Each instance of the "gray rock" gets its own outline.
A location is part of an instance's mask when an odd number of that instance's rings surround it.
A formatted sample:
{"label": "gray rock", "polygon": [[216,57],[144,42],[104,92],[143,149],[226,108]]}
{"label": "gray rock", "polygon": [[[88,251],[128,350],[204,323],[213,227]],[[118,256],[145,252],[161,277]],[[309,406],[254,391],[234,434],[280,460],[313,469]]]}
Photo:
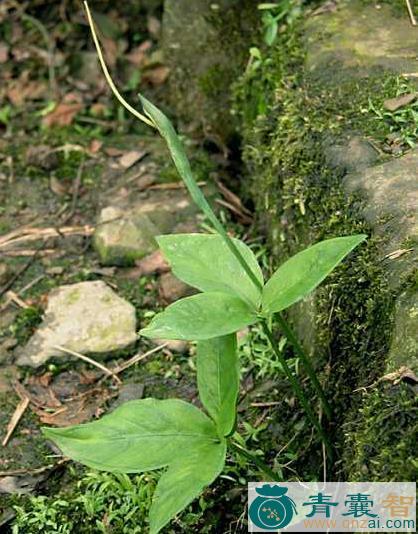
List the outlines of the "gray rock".
{"label": "gray rock", "polygon": [[38,367],[47,362],[50,358],[55,357],[62,361],[71,358],[66,354],[53,347],[58,345],[83,354],[92,354],[103,357],[114,351],[123,349],[136,341],[136,325],[135,310],[132,305],[120,297],[102,281],[94,281],[62,286],[52,291],[49,296],[48,303],[43,322],[24,348],[17,355],[17,364]]}
{"label": "gray rock", "polygon": [[146,214],[140,213],[123,212],[120,208],[109,206],[101,211],[99,218],[99,224],[94,235],[93,243],[103,265],[117,265],[121,266],[134,264],[135,260],[139,259],[154,251],[157,246],[154,237],[160,233],[158,229]]}
{"label": "gray rock", "polygon": [[122,386],[119,392],[118,398],[116,400],[113,404],[112,408],[116,408],[124,403],[129,401],[141,399],[144,393],[144,384],[140,383],[127,383]]}
{"label": "gray rock", "polygon": [[388,364],[387,371],[391,372],[406,366],[418,375],[418,293],[413,291],[406,291],[401,294],[397,300],[395,308],[395,321],[391,344],[388,355]]}
{"label": "gray rock", "polygon": [[197,209],[191,201],[188,194],[185,190],[178,190],[156,190],[128,199],[116,197],[115,205],[109,206],[103,209],[100,214],[96,231],[93,238],[93,244],[102,264],[107,265],[125,266],[134,264],[138,260],[153,252],[158,248],[155,236],[166,233],[181,232],[187,227],[188,231],[197,231]]}
{"label": "gray rock", "polygon": [[233,118],[230,113],[231,103],[231,85],[241,73],[248,59],[248,51],[252,36],[256,33],[259,19],[257,4],[254,0],[192,0],[166,0],[163,21],[163,48],[166,61],[171,70],[168,82],[170,86],[169,96],[171,106],[186,124],[216,141],[228,139],[234,130]]}
{"label": "gray rock", "polygon": [[327,145],[329,143],[324,143],[324,152],[327,163],[330,167],[336,168],[344,172],[350,172],[357,171],[363,168],[371,166],[377,162],[379,155],[372,145],[366,140],[359,136],[351,136],[344,143]]}
{"label": "gray rock", "polygon": [[368,6],[360,0],[341,1],[341,8],[335,12],[325,13],[319,17],[311,17],[306,23],[307,49],[307,69],[320,77],[322,81],[334,83],[337,76],[341,75],[345,70],[351,76],[356,72],[360,75],[367,74],[376,69],[388,69],[400,74],[415,73],[417,69],[416,52],[416,29],[411,25],[407,16],[393,16],[393,11],[390,5],[382,2],[378,9],[372,1]]}
{"label": "gray rock", "polygon": [[[346,176],[344,182],[345,189],[350,193],[354,191],[359,192],[365,201],[361,210],[363,216],[372,226],[376,235],[382,236],[383,240],[381,248],[381,260],[385,262],[386,277],[392,288],[398,290],[406,277],[415,271],[418,254],[417,246],[418,238],[418,193],[417,184],[418,150],[414,150],[402,157],[393,159],[385,163]],[[408,251],[391,259],[390,254],[401,250]],[[397,308],[398,312],[402,314],[401,310]]]}

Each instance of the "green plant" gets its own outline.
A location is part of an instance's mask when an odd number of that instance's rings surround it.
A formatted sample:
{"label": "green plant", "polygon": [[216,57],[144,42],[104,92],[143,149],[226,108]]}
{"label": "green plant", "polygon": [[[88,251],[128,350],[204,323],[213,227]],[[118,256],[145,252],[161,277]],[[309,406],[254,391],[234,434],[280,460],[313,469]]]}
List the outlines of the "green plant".
{"label": "green plant", "polygon": [[372,112],[377,120],[388,128],[393,141],[399,145],[401,149],[410,148],[415,148],[418,138],[418,101],[412,97],[415,93],[415,88],[410,81],[399,76],[395,81],[395,87],[391,90],[395,91],[393,97],[398,98],[412,96],[411,101],[393,111],[391,111],[385,107],[384,103],[376,99],[369,98],[368,112]]}
{"label": "green plant", "polygon": [[273,45],[277,37],[280,22],[288,25],[292,24],[301,14],[301,2],[297,0],[281,0],[278,2],[274,2],[262,3],[258,5],[258,9],[262,11],[262,22],[264,29],[264,41],[267,46]]}
{"label": "green plant", "polygon": [[[38,533],[57,534],[90,534],[94,533],[137,534],[144,532],[145,518],[150,505],[155,484],[156,475],[145,474],[130,476],[124,474],[89,471],[81,477],[75,487],[65,493],[61,494],[59,498],[41,496],[31,497],[20,504],[14,506],[16,514],[12,529],[12,534],[34,534]],[[142,524],[137,523],[142,520]]]}
{"label": "green plant", "polygon": [[[287,339],[292,344],[320,399],[325,414],[331,419],[331,409],[310,361],[281,313],[313,291],[347,254],[365,239],[365,235],[339,237],[320,242],[300,252],[281,265],[265,284],[261,269],[251,249],[240,240],[231,238],[211,208],[192,175],[190,165],[180,140],[168,118],[148,100],[140,96],[145,116],[134,110],[136,116],[156,129],[166,142],[175,165],[195,202],[206,216],[214,230],[215,234],[182,234],[159,236],[158,242],[175,275],[184,282],[200,290],[199,294],[179,300],[154,317],[141,334],[151,338],[197,340],[197,380],[200,399],[208,415],[191,404],[175,399],[164,400],[148,399],[129,402],[96,422],[60,429],[44,429],[45,435],[55,441],[66,455],[91,467],[118,473],[136,473],[163,468],[167,468],[158,482],[150,512],[150,531],[155,534],[217,478],[223,469],[228,447],[247,460],[255,463],[269,479],[278,480],[278,475],[257,456],[246,450],[235,430],[236,404],[239,388],[239,367],[236,336],[237,331],[254,324],[260,324],[265,336],[312,424],[320,436],[331,458],[332,448],[312,406],[277,343],[270,326],[276,318]],[[103,59],[87,5],[87,12],[101,63],[107,79],[117,97],[128,110],[133,110],[123,99],[112,82]]]}

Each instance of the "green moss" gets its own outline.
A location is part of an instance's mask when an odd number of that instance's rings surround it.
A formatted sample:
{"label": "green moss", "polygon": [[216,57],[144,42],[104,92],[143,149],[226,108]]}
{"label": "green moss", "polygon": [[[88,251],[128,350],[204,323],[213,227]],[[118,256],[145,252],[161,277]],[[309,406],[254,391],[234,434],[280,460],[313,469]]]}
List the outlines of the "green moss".
{"label": "green moss", "polygon": [[364,393],[365,397],[360,413],[360,417],[356,417],[357,424],[353,421],[343,429],[348,437],[346,459],[351,479],[355,481],[384,481],[415,480],[417,467],[416,456],[416,438],[418,430],[418,400],[416,394],[410,386],[402,383],[397,385],[379,386],[370,393]]}
{"label": "green moss", "polygon": [[[235,112],[241,119],[243,135],[243,155],[247,170],[246,192],[255,201],[260,229],[266,231],[273,254],[280,260],[313,242],[330,237],[361,233],[373,234],[360,215],[362,200],[356,195],[348,196],[341,186],[344,171],[329,167],[325,159],[326,147],[354,133],[373,140],[375,145],[382,147],[394,127],[392,117],[379,117],[375,110],[382,110],[384,100],[395,95],[408,82],[390,73],[375,70],[368,78],[359,79],[355,71],[347,70],[333,83],[325,83],[304,70],[305,53],[301,27],[282,35],[273,50],[262,52],[262,62],[257,68],[248,70],[235,86]],[[312,324],[302,324],[310,303],[303,303],[291,313],[291,318],[310,351],[314,347],[316,365],[322,369],[322,379],[334,408],[334,421],[328,432],[333,433],[338,454],[342,460],[332,474],[335,478],[352,476],[352,464],[347,437],[339,431],[342,426],[351,430],[350,440],[355,440],[354,422],[358,420],[358,410],[369,410],[360,395],[353,395],[353,390],[370,385],[385,372],[385,355],[389,346],[394,292],[388,285],[382,264],[377,260],[382,238],[372,237],[335,271],[316,293]],[[397,436],[399,454],[408,450],[410,438],[401,427]],[[407,479],[411,472],[399,461],[398,479]],[[310,465],[318,477],[318,466]],[[306,472],[306,458],[305,464],[299,467]]]}
{"label": "green moss", "polygon": [[12,335],[16,338],[19,344],[23,344],[26,343],[42,320],[42,312],[39,308],[31,306],[20,311],[11,327],[10,326]]}

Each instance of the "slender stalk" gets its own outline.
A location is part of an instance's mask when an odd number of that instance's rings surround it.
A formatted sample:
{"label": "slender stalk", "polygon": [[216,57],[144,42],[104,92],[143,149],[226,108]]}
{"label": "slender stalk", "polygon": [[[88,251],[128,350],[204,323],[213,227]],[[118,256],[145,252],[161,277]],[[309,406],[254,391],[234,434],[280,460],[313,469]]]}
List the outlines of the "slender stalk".
{"label": "slender stalk", "polygon": [[270,480],[279,482],[283,480],[266,464],[255,455],[251,453],[235,442],[229,441],[229,446],[242,457],[254,464],[255,464]]}
{"label": "slender stalk", "polygon": [[331,408],[326,398],[323,388],[319,382],[315,371],[308,357],[288,323],[280,312],[276,316],[276,318],[278,323],[285,336],[293,347],[296,353],[300,358],[307,374],[311,380],[316,391],[320,399],[324,411],[328,419],[331,419],[332,415]]}
{"label": "slender stalk", "polygon": [[294,376],[285,359],[278,347],[266,320],[264,318],[261,322],[264,332],[273,350],[280,362],[284,370],[287,377],[290,382],[306,413],[313,426],[315,427],[329,453],[331,459],[333,455],[332,448],[327,436],[320,422],[314,413],[299,383],[298,379]]}

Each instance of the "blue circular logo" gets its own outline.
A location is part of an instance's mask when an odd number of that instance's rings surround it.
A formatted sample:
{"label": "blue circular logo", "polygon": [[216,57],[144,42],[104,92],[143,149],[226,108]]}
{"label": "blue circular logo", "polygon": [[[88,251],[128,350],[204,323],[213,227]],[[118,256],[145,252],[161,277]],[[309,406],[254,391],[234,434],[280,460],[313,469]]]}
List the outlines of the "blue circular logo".
{"label": "blue circular logo", "polygon": [[266,484],[259,488],[255,488],[258,495],[251,504],[249,511],[249,517],[254,525],[265,530],[275,530],[286,527],[291,521],[296,510],[296,506],[294,502],[290,497],[286,495],[288,488],[276,485],[270,485]]}

